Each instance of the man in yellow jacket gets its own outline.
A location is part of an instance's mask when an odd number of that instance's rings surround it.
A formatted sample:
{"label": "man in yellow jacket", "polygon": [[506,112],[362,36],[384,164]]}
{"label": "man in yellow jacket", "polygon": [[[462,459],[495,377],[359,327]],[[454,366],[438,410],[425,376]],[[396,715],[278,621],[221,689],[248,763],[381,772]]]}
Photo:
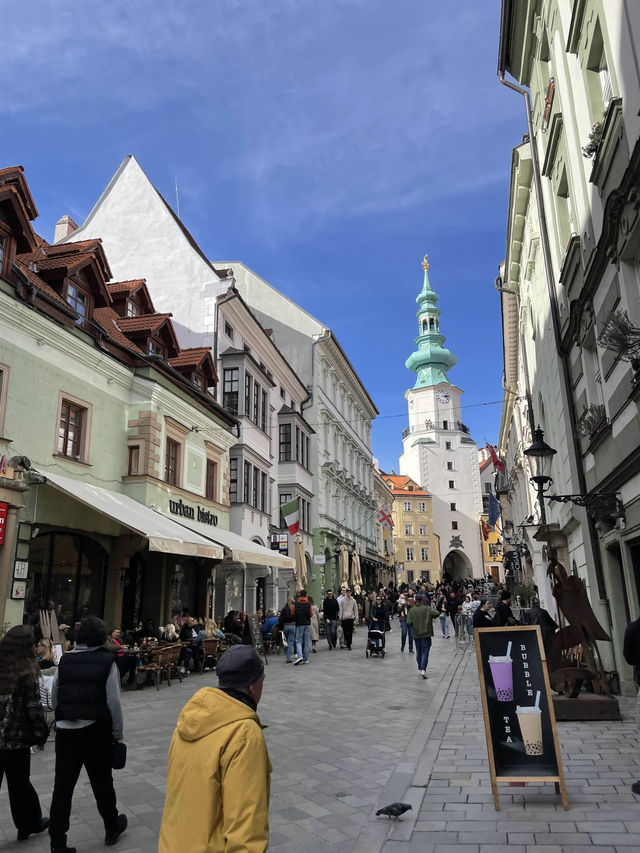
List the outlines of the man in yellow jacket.
{"label": "man in yellow jacket", "polygon": [[195,694],[182,710],[170,744],[165,804],[159,842],[159,853],[174,853],[181,850],[191,853],[263,853],[268,849],[269,833],[268,815],[271,766],[261,725],[256,710],[261,697],[264,679],[264,667],[253,646],[235,645],[224,652],[217,664],[219,688],[204,687]]}

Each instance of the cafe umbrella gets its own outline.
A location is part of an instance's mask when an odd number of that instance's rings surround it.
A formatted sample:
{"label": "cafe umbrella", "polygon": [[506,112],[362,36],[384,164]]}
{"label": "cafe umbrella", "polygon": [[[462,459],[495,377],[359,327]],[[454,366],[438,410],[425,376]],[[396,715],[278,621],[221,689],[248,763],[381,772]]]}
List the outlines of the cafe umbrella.
{"label": "cafe umbrella", "polygon": [[306,569],[306,561],[304,545],[302,538],[299,533],[297,534],[293,544],[293,556],[295,560],[295,576],[299,588],[304,588],[307,582]]}
{"label": "cafe umbrella", "polygon": [[349,587],[349,553],[345,545],[341,543],[339,550],[339,564],[341,580],[341,587]]}
{"label": "cafe umbrella", "polygon": [[352,580],[355,594],[359,595],[362,588],[362,578],[359,553],[355,549],[352,553]]}

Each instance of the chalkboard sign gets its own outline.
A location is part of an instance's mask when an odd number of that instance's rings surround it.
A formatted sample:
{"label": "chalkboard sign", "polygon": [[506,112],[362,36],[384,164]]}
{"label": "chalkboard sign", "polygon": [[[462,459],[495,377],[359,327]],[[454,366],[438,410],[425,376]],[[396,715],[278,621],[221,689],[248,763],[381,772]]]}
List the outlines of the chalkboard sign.
{"label": "chalkboard sign", "polygon": [[258,654],[264,657],[266,665],[268,663],[260,621],[260,613],[254,613],[252,614],[248,614],[249,626],[252,643]]}
{"label": "chalkboard sign", "polygon": [[539,626],[518,626],[510,627],[475,629],[476,647],[493,794],[496,810],[500,810],[497,782],[554,782],[561,793],[564,807],[568,806],[545,656]]}

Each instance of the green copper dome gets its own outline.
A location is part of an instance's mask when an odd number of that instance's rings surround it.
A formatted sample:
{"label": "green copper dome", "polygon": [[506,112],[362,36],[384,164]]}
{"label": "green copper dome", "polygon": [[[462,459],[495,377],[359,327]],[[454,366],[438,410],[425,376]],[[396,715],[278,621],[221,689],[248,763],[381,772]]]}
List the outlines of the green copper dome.
{"label": "green copper dome", "polygon": [[429,387],[442,382],[449,382],[447,371],[457,363],[457,357],[442,345],[446,339],[439,332],[439,316],[441,312],[436,306],[439,297],[431,288],[428,276],[429,265],[426,254],[423,262],[424,274],[424,280],[423,287],[416,300],[419,307],[417,313],[419,325],[419,334],[414,342],[417,346],[417,351],[411,354],[405,363],[406,367],[417,374],[417,378],[413,388]]}

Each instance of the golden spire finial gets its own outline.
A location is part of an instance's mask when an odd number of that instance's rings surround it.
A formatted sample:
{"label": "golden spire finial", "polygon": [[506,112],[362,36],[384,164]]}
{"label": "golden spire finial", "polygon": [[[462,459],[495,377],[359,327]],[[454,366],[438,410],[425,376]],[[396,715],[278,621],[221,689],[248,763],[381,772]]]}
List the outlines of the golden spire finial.
{"label": "golden spire finial", "polygon": [[422,266],[426,272],[429,268],[428,256],[429,255],[425,254],[423,259]]}

